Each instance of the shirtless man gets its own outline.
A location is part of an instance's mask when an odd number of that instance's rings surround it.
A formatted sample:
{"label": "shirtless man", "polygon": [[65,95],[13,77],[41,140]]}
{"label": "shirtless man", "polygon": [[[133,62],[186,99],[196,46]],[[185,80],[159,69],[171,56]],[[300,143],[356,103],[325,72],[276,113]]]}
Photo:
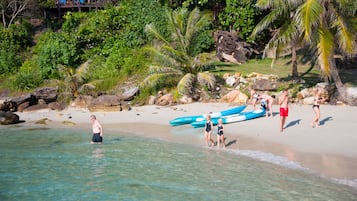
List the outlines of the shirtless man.
{"label": "shirtless man", "polygon": [[283,131],[287,116],[288,116],[288,101],[289,103],[288,91],[285,89],[279,97],[278,99],[278,103],[280,106],[280,129],[281,133]]}
{"label": "shirtless man", "polygon": [[102,144],[103,138],[103,128],[100,122],[97,120],[95,115],[91,115],[90,118],[90,119],[92,122],[92,128],[93,134],[91,143],[93,144],[95,143]]}
{"label": "shirtless man", "polygon": [[261,99],[266,101],[266,117],[268,117],[270,113],[270,118],[271,117],[273,117],[273,113],[272,108],[275,97],[275,95],[273,95],[271,96],[265,93],[263,94],[262,94],[258,97]]}

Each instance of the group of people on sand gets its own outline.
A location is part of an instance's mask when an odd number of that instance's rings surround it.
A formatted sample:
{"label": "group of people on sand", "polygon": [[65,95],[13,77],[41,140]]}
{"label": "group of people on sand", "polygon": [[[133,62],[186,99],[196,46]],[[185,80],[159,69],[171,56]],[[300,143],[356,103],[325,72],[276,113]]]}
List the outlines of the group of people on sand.
{"label": "group of people on sand", "polygon": [[[254,89],[251,89],[250,94],[251,92],[252,104],[254,110],[256,106],[256,105],[260,99],[261,105],[261,107],[266,110],[266,117],[273,117],[272,106],[275,99],[275,95],[271,96],[265,93],[259,95]],[[282,91],[282,92],[278,99],[278,103],[280,107],[279,111],[280,115],[280,131],[282,132],[288,116],[289,110],[289,101],[288,90],[286,89]],[[320,111],[320,105],[324,100],[321,96],[321,90],[317,89],[314,99],[314,102],[312,107],[314,112],[315,116],[311,124],[312,127],[319,127]]]}
{"label": "group of people on sand", "polygon": [[[258,102],[260,101],[262,109],[266,110],[266,117],[273,117],[273,112],[272,107],[275,99],[275,95],[271,96],[265,93],[259,95],[255,90],[251,89],[250,94],[251,92],[252,104],[254,111]],[[288,90],[284,89],[278,99],[278,103],[280,107],[279,111],[280,115],[280,131],[283,132],[286,121],[289,111],[289,101]],[[103,127],[97,119],[95,115],[90,115],[90,119],[92,123],[92,130],[93,134],[91,144],[102,144],[103,140]],[[324,100],[321,96],[321,90],[317,89],[314,99],[313,106],[312,106],[315,116],[311,124],[312,127],[319,127],[320,111],[320,105]],[[205,142],[206,146],[215,146],[216,144],[212,138],[214,126],[211,119],[211,115],[206,115],[206,121],[204,130],[204,134]],[[223,120],[219,118],[217,126],[217,147],[220,147],[221,142],[223,147],[225,147],[225,142]]]}

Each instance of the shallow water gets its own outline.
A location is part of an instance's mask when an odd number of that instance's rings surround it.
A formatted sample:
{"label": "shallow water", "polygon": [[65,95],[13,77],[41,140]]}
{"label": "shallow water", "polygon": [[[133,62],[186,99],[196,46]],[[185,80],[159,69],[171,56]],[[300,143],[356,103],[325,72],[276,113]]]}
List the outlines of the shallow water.
{"label": "shallow water", "polygon": [[42,129],[38,128],[30,129],[21,126],[17,127],[0,127],[0,135],[3,140],[0,143],[0,200],[168,200],[172,201],[181,200],[312,200],[357,200],[357,189],[336,183],[328,179],[319,177],[307,171],[295,164],[284,166],[261,161],[256,159],[260,154],[246,150],[238,153],[185,145],[133,136],[106,133],[103,145],[94,145],[88,144],[92,136],[87,131],[70,129]]}

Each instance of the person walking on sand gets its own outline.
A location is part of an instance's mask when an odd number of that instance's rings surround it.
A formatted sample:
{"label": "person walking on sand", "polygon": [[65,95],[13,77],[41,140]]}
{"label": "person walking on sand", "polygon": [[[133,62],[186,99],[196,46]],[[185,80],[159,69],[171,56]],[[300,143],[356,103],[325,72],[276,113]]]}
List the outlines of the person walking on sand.
{"label": "person walking on sand", "polygon": [[288,95],[288,91],[285,89],[279,97],[278,102],[278,103],[280,106],[280,129],[281,133],[283,131],[287,116],[288,116],[288,103],[289,99]]}
{"label": "person walking on sand", "polygon": [[97,120],[95,115],[91,115],[90,118],[90,119],[92,122],[92,130],[93,134],[91,144],[97,143],[98,144],[102,144],[103,140],[103,128],[100,122]]}
{"label": "person walking on sand", "polygon": [[271,96],[265,93],[263,95],[262,93],[259,97],[263,103],[263,100],[265,100],[266,106],[266,117],[269,117],[269,113],[271,118],[272,116],[273,118],[273,112],[272,108],[275,97],[275,95],[273,95]]}
{"label": "person walking on sand", "polygon": [[220,145],[220,141],[222,141],[223,146],[225,149],[224,133],[224,128],[222,119],[220,119],[218,120],[217,131],[217,146],[219,149]]}
{"label": "person walking on sand", "polygon": [[212,143],[211,146],[215,146],[213,145],[215,144],[212,138],[212,136],[213,124],[211,120],[211,116],[209,115],[208,114],[206,118],[205,129],[205,133],[204,138],[205,136],[205,143],[207,147],[208,145],[209,140]]}
{"label": "person walking on sand", "polygon": [[315,115],[314,119],[311,124],[313,128],[315,127],[319,127],[319,121],[321,113],[320,112],[320,105],[323,101],[323,98],[321,96],[321,90],[317,89],[317,91],[315,95],[313,105],[312,107]]}
{"label": "person walking on sand", "polygon": [[258,100],[259,100],[259,96],[254,89],[251,89],[250,92],[250,96],[252,100],[251,101],[253,108],[253,110],[255,110],[255,106]]}

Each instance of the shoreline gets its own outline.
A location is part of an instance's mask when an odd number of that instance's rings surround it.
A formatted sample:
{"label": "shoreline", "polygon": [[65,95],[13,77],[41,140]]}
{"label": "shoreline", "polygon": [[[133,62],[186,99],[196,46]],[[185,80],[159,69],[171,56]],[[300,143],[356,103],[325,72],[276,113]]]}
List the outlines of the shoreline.
{"label": "shoreline", "polygon": [[[323,177],[331,178],[337,180],[346,180],[357,181],[357,151],[356,147],[357,141],[357,136],[353,134],[356,127],[355,117],[357,113],[357,107],[321,105],[321,127],[313,128],[309,125],[314,116],[311,106],[291,104],[284,132],[279,132],[279,122],[278,105],[273,106],[274,117],[270,118],[263,117],[252,120],[229,124],[225,124],[226,151],[239,151],[249,150],[272,154],[279,157],[283,157],[289,162],[296,163]],[[130,111],[112,112],[90,112],[86,109],[78,108],[68,108],[62,111],[43,110],[35,112],[17,113],[26,124],[33,124],[37,121],[44,118],[49,119],[46,126],[51,127],[63,126],[70,129],[74,127],[63,125],[63,121],[72,122],[78,127],[91,131],[89,116],[95,114],[104,127],[104,139],[106,133],[122,132],[139,136],[147,137],[204,147],[203,128],[194,128],[188,125],[173,127],[169,125],[169,121],[177,117],[184,116],[206,114],[212,112],[216,112],[234,107],[226,103],[193,103],[184,105],[166,106],[160,106],[150,105],[134,107]],[[245,111],[253,109],[249,104]],[[213,138],[216,142],[215,127]],[[357,188],[357,182],[351,185]]]}

